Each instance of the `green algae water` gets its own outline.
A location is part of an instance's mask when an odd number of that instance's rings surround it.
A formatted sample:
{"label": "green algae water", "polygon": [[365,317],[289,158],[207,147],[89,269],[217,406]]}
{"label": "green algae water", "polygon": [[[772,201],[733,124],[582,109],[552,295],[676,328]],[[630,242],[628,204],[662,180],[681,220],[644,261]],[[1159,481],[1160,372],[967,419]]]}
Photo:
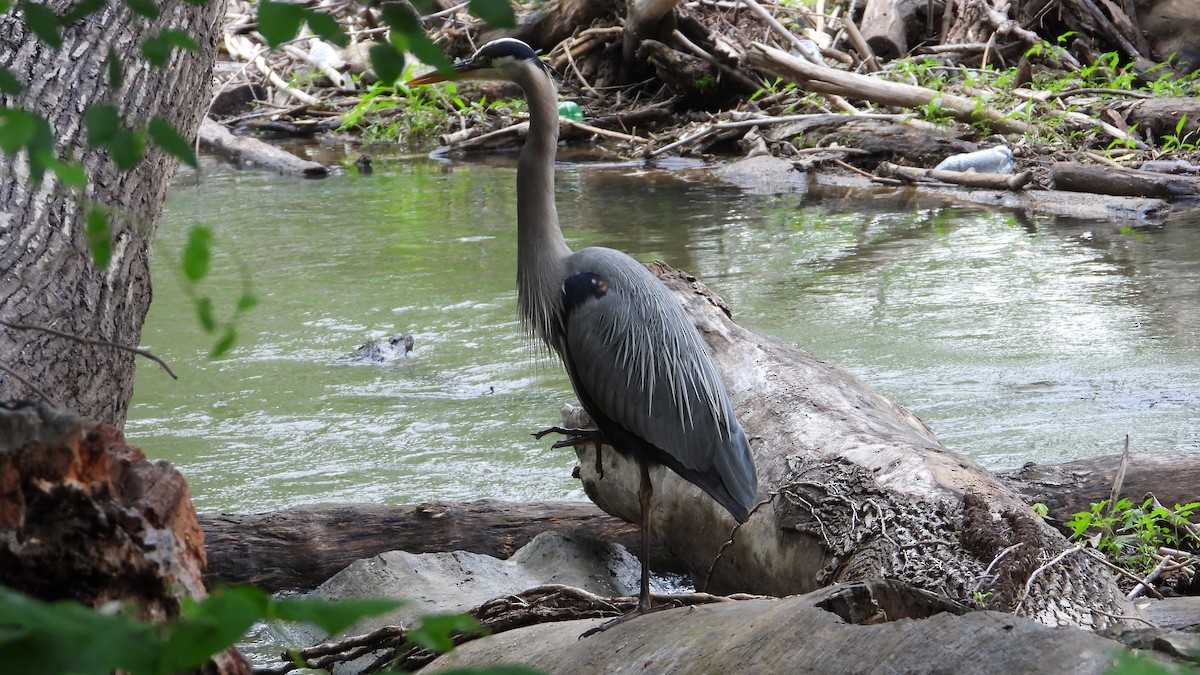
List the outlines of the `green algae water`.
{"label": "green algae water", "polygon": [[[140,362],[126,434],[152,458],[173,461],[188,477],[198,510],[246,513],[306,505],[362,502],[395,504],[437,499],[585,499],[571,475],[575,454],[532,439],[531,432],[558,422],[561,405],[575,401],[561,368],[523,335],[516,319],[515,159],[481,162],[411,161],[377,164],[374,173],[305,181],[207,166],[202,179],[185,172],[175,183],[156,237],[154,297],[142,344],[170,362],[181,378],[174,382],[150,362]],[[1163,452],[1200,446],[1196,417],[1200,395],[1200,217],[1182,217],[1156,226],[1073,222],[964,208],[926,208],[894,199],[846,199],[836,194],[755,196],[708,180],[704,169],[666,171],[635,165],[562,163],[557,178],[562,225],[571,246],[602,245],[619,248],[642,260],[662,259],[703,279],[732,304],[736,319],[845,367],[928,422],[947,446],[994,468],[1119,452],[1128,432],[1136,451]],[[239,323],[237,346],[219,361],[206,356],[216,339],[201,330],[177,265],[190,226],[205,224],[215,233],[213,270],[200,288],[226,317],[247,284],[260,301]],[[381,365],[351,358],[358,344],[402,332],[413,334],[415,347],[407,359]]]}

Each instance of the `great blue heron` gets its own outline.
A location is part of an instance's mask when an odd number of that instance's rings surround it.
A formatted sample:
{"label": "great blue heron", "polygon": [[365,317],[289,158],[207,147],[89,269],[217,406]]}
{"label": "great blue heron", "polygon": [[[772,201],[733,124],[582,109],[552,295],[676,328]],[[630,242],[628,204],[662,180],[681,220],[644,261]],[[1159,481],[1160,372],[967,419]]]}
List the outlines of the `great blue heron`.
{"label": "great blue heron", "polygon": [[[510,37],[485,44],[471,58],[455,63],[455,79],[511,80],[522,88],[529,102],[529,128],[517,168],[518,304],[525,327],[559,355],[580,401],[594,421],[603,440],[625,456],[635,458],[640,468],[639,504],[641,509],[642,569],[639,603],[631,616],[651,610],[648,571],[652,490],[648,467],[652,463],[662,464],[705,491],[740,523],[746,521],[756,500],[757,476],[745,434],[737,420],[724,385],[691,320],[665,285],[636,260],[617,250],[592,246],[573,253],[565,242],[559,224],[554,195],[554,165],[559,129],[555,85],[548,68],[528,45]],[[411,86],[449,79],[436,71],[407,82]]]}

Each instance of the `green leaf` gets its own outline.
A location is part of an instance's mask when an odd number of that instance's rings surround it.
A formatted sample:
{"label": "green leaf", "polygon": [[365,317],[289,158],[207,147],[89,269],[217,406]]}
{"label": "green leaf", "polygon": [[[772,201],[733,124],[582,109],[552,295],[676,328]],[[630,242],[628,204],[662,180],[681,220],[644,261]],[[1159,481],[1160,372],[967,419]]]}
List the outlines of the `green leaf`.
{"label": "green leaf", "polygon": [[214,654],[224,650],[241,638],[259,618],[266,614],[269,598],[265,592],[249,586],[219,587],[207,598],[201,602],[184,602],[179,620],[168,627],[164,648],[167,659],[163,672],[180,672],[201,666]]}
{"label": "green leaf", "polygon": [[14,95],[18,94],[23,90],[23,86],[17,78],[12,73],[7,67],[0,66],[0,92],[7,94]]}
{"label": "green leaf", "polygon": [[165,66],[169,60],[172,47],[194,52],[199,51],[199,46],[191,36],[185,32],[173,29],[164,29],[157,34],[145,40],[141,47],[143,54],[152,64],[158,67]]}
{"label": "green leaf", "polygon": [[224,333],[221,337],[214,345],[210,351],[209,358],[214,359],[219,358],[231,350],[236,340],[236,328],[232,325],[228,325]]}
{"label": "green leaf", "polygon": [[258,298],[250,292],[243,292],[237,302],[236,308],[238,312],[246,312],[259,304]]}
{"label": "green leaf", "polygon": [[106,64],[107,77],[109,88],[115,91],[120,89],[123,83],[123,64],[119,55],[114,49],[110,47],[108,53]]}
{"label": "green leaf", "polygon": [[212,234],[210,229],[202,225],[198,225],[191,228],[182,256],[182,268],[187,280],[193,283],[197,282],[204,278],[207,274],[211,257],[210,245],[212,240]]}
{"label": "green leaf", "polygon": [[198,168],[198,162],[192,146],[171,124],[161,117],[156,116],[148,123],[148,130],[151,140],[164,150],[178,158],[193,168]]}
{"label": "green leaf", "polygon": [[93,147],[100,147],[111,143],[122,130],[117,109],[112,104],[94,104],[86,111],[84,117],[84,122],[88,144]]}
{"label": "green leaf", "polygon": [[275,601],[275,619],[287,621],[310,623],[330,634],[336,634],[354,625],[361,619],[386,613],[400,608],[404,603],[398,600],[380,599],[347,599],[336,601],[330,601],[314,597],[299,599],[282,599]]}
{"label": "green leaf", "polygon": [[373,46],[369,49],[369,54],[373,67],[381,83],[387,85],[393,84],[403,75],[404,63],[403,54],[390,43],[381,43]]}
{"label": "green leaf", "polygon": [[71,8],[66,15],[62,16],[61,23],[64,26],[69,26],[81,20],[105,7],[107,3],[106,0],[84,0]]}
{"label": "green leaf", "polygon": [[21,7],[25,14],[25,25],[45,43],[56,50],[62,46],[59,18],[53,11],[44,5],[27,1],[22,3]]}
{"label": "green leaf", "polygon": [[260,0],[258,7],[257,25],[259,31],[266,39],[271,48],[293,39],[297,36],[307,16],[307,11],[305,7],[299,5],[283,2],[276,2],[272,0]]}
{"label": "green leaf", "polygon": [[21,110],[10,108],[0,108],[0,147],[5,153],[10,155],[15,154],[32,142],[36,134],[37,122],[37,117],[31,113]]}
{"label": "green leaf", "polygon": [[444,73],[448,74],[453,72],[453,64],[440,47],[433,43],[409,12],[401,10],[387,11],[388,5],[384,5],[385,9],[383,13],[384,18],[393,29],[391,39],[398,47],[409,50],[420,60]]}
{"label": "green leaf", "polygon": [[143,157],[145,149],[145,134],[139,131],[121,129],[109,144],[110,152],[115,163],[120,171],[127,171],[133,168]]}
{"label": "green leaf", "polygon": [[348,43],[348,39],[340,24],[333,16],[324,11],[305,9],[306,20],[313,33],[327,41],[344,48]]}
{"label": "green leaf", "polygon": [[13,3],[9,0],[0,0],[0,14],[6,13],[13,7]]}
{"label": "green leaf", "polygon": [[153,0],[124,0],[127,7],[135,13],[146,18],[152,19],[157,18],[161,12]]}
{"label": "green leaf", "polygon": [[0,635],[0,662],[8,665],[19,664],[18,671],[22,673],[107,673],[119,669],[142,673],[152,672],[160,650],[152,626],[134,621],[122,615],[109,616],[98,613],[76,602],[47,603],[0,586],[0,616],[4,617],[4,630]]}
{"label": "green leaf", "polygon": [[212,301],[210,297],[204,296],[198,298],[195,302],[197,317],[204,331],[208,333],[215,333],[217,325]]}
{"label": "green leaf", "polygon": [[79,189],[85,188],[87,184],[87,176],[86,172],[81,164],[77,162],[67,161],[61,161],[56,158],[49,156],[46,161],[46,165],[49,170],[53,171],[60,181],[67,186]]}
{"label": "green leaf", "polygon": [[111,237],[107,214],[99,208],[92,208],[86,213],[85,226],[85,240],[91,252],[96,268],[101,270],[106,269],[111,257]]}
{"label": "green leaf", "polygon": [[494,27],[500,28],[516,26],[516,18],[509,0],[469,0],[469,12]]}
{"label": "green leaf", "polygon": [[454,648],[453,635],[460,633],[483,634],[487,631],[475,618],[464,614],[436,614],[421,617],[418,625],[408,631],[407,637],[421,646],[436,653],[445,653]]}

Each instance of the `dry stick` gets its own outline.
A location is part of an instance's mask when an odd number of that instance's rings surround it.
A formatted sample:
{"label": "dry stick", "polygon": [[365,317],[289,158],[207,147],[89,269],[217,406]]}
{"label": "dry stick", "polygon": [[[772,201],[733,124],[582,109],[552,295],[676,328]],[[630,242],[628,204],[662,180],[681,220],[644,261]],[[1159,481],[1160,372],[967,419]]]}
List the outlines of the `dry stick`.
{"label": "dry stick", "polygon": [[1032,181],[1032,172],[1026,171],[1016,174],[981,173],[973,171],[954,171],[901,166],[890,162],[881,162],[877,170],[880,175],[890,177],[898,177],[911,182],[928,179],[968,187],[1018,191]]}
{"label": "dry stick", "polygon": [[743,87],[752,91],[761,88],[758,84],[736,69],[729,66],[722,62],[715,56],[694,43],[677,28],[672,35],[683,47],[696,56],[705,60],[716,67],[723,74],[735,80]]}
{"label": "dry stick", "polygon": [[977,592],[981,590],[985,581],[986,581],[995,567],[1001,562],[1004,557],[1022,547],[1025,542],[1019,542],[1004,549],[996,555],[980,577],[978,581],[973,588],[973,592]]}
{"label": "dry stick", "polygon": [[1023,589],[1022,595],[1013,610],[1013,614],[1018,614],[1023,603],[1027,598],[1032,589],[1033,582],[1039,575],[1071,554],[1084,550],[1084,546],[1077,545],[1060,553],[1048,562],[1034,570],[1027,579]]}
{"label": "dry stick", "polygon": [[232,36],[227,33],[224,37],[226,47],[230,54],[251,62],[277,88],[296,99],[310,105],[317,105],[320,101],[315,97],[292,86],[277,75],[266,62],[262,55],[268,49],[255,50],[252,44],[248,45],[250,40],[237,36]]}
{"label": "dry stick", "polygon": [[[1141,579],[1127,570],[1110,562],[1106,557],[1088,548],[1084,548],[1083,551],[1092,558],[1114,571],[1140,584],[1143,583]],[[1153,587],[1147,586],[1145,590],[1157,599],[1163,599],[1163,596]]]}
{"label": "dry stick", "polygon": [[[601,99],[602,95],[585,79],[575,62],[572,50],[572,45],[566,45],[563,51],[568,64],[579,80],[585,90],[597,99]],[[577,42],[573,37],[570,42]]]}
{"label": "dry stick", "polygon": [[1110,493],[1107,511],[1107,515],[1111,518],[1115,510],[1115,505],[1120,495],[1124,480],[1130,455],[1130,435],[1125,434],[1124,448]]}
{"label": "dry stick", "polygon": [[577,121],[566,118],[560,118],[560,123],[590,133],[632,143],[647,145],[653,142],[649,139],[638,136],[601,128]]}
{"label": "dry stick", "polygon": [[[780,23],[755,0],[741,0],[742,4],[748,7],[761,19],[766,23],[770,29],[781,37],[801,53],[807,53],[809,45],[795,35]],[[860,112],[838,95],[834,94],[826,96],[834,106],[848,113],[855,114]]]}
{"label": "dry stick", "polygon": [[171,369],[165,361],[148,351],[140,348],[127,346],[109,341],[89,338],[41,326],[15,323],[0,318],[0,324],[15,330],[28,330],[42,332],[67,339],[91,345],[114,348],[145,357],[159,364],[172,378],[177,380],[178,376]]}
{"label": "dry stick", "polygon": [[[653,151],[646,156],[653,157],[681,146],[701,139],[719,131],[740,128],[747,128],[757,126],[767,126],[784,123],[802,121],[819,117],[828,117],[828,114],[799,114],[787,116],[759,118],[715,123],[706,128]],[[897,121],[906,121],[912,115],[872,114],[861,114],[855,117],[859,119],[883,119]],[[856,119],[845,115],[845,122],[850,122]]]}
{"label": "dry stick", "polygon": [[1142,580],[1140,584],[1132,589],[1127,595],[1127,599],[1132,600],[1140,596],[1146,588],[1151,588],[1150,584],[1161,576],[1165,569],[1171,564],[1174,559],[1172,556],[1168,555]]}
{"label": "dry stick", "polygon": [[807,89],[823,93],[831,93],[868,100],[880,104],[914,108],[929,104],[933,100],[940,99],[943,110],[955,118],[968,122],[981,121],[989,122],[998,132],[1024,134],[1034,132],[1033,126],[1019,120],[1008,118],[992,108],[977,108],[977,101],[917,86],[886,81],[873,77],[816,65],[764,44],[756,42],[750,45],[745,57],[753,66],[774,76],[787,78],[804,85]]}
{"label": "dry stick", "polygon": [[852,19],[848,15],[842,17],[841,22],[844,29],[854,48],[858,51],[863,62],[871,72],[879,72],[882,68],[879,60]]}

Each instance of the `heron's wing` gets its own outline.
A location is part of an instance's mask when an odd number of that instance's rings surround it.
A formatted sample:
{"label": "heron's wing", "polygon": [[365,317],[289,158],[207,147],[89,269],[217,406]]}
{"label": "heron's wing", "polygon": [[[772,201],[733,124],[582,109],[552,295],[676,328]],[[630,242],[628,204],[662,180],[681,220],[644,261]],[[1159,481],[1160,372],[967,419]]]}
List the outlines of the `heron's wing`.
{"label": "heron's wing", "polygon": [[608,249],[590,248],[571,256],[564,288],[563,357],[581,401],[594,417],[603,417],[621,428],[616,434],[600,425],[609,437],[627,432],[650,446],[651,456],[709,492],[736,516],[753,504],[757,483],[745,435],[736,420],[726,390],[690,318],[662,282],[626,254]]}

